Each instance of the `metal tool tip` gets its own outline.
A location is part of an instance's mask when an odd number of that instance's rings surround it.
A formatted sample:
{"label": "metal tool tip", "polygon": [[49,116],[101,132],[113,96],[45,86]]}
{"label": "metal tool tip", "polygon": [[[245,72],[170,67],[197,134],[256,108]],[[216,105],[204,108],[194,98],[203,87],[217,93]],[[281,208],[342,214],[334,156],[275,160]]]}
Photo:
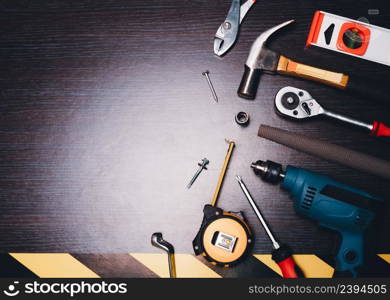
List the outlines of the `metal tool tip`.
{"label": "metal tool tip", "polygon": [[292,19],[287,21],[283,24],[288,25],[295,22],[297,20],[294,19]]}
{"label": "metal tool tip", "polygon": [[236,175],[236,179],[240,182],[242,182],[242,178],[238,175]]}

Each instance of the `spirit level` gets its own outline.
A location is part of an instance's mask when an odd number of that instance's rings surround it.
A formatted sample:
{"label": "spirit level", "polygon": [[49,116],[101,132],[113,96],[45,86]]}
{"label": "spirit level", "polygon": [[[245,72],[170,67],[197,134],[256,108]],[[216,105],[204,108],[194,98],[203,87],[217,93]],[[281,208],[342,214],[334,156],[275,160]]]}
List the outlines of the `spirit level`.
{"label": "spirit level", "polygon": [[390,30],[385,28],[380,27],[359,21],[346,18],[321,11],[316,11],[312,23],[306,45],[308,48],[312,45],[343,53],[390,66]]}

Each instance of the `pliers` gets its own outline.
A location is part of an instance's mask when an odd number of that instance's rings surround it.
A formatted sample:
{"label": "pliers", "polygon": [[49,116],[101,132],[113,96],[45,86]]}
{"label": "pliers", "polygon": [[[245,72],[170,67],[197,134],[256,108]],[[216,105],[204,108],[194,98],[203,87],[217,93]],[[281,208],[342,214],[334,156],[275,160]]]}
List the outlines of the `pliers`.
{"label": "pliers", "polygon": [[240,6],[242,0],[232,0],[232,3],[226,19],[220,26],[217,31],[214,38],[214,53],[219,56],[223,55],[232,47],[236,40],[238,35],[239,27],[243,19],[256,0],[248,0]]}

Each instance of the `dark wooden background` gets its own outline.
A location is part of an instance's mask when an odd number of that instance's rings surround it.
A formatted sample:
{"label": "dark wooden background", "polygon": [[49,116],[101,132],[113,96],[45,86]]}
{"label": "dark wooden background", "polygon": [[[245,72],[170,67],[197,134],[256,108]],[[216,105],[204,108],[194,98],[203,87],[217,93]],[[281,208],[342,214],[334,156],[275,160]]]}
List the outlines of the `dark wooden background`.
{"label": "dark wooden background", "polygon": [[[230,5],[230,0],[207,1],[203,0],[122,0],[32,1],[2,0],[0,7],[0,251],[5,252],[158,252],[149,244],[152,232],[161,231],[180,253],[192,253],[191,242],[200,225],[203,205],[210,201],[227,148],[223,138],[233,139],[237,144],[218,205],[227,210],[243,210],[256,234],[255,253],[270,253],[271,246],[237,184],[233,175],[242,176],[278,237],[283,241],[291,244],[297,253],[329,254],[334,246],[334,234],[321,229],[315,224],[296,215],[287,194],[276,187],[262,182],[249,167],[251,162],[260,159],[268,159],[314,170],[388,199],[390,195],[390,185],[385,180],[300,153],[257,137],[258,126],[262,123],[298,132],[390,160],[390,141],[374,140],[358,130],[328,120],[318,119],[300,123],[279,118],[274,112],[273,99],[279,88],[290,85],[306,89],[327,108],[369,121],[378,119],[390,124],[390,102],[383,104],[352,97],[327,87],[292,78],[263,75],[255,102],[237,98],[236,92],[251,43],[262,31],[291,18],[297,22],[273,38],[269,47],[304,63],[352,74],[364,74],[370,77],[389,78],[390,71],[388,67],[317,48],[304,49],[304,45],[314,11],[321,10],[353,18],[365,17],[373,24],[390,28],[390,13],[388,1],[305,1],[259,0],[245,18],[237,45],[221,60],[213,55],[213,36],[226,15]],[[388,210],[383,224],[377,231],[377,253],[390,253],[389,230],[390,222]],[[203,173],[189,191],[185,187],[203,156],[210,160],[209,170]],[[244,129],[235,124],[234,115],[242,109],[251,115],[251,125]],[[221,102],[215,104],[201,71],[208,70]],[[368,9],[379,9],[379,15],[368,16]]]}

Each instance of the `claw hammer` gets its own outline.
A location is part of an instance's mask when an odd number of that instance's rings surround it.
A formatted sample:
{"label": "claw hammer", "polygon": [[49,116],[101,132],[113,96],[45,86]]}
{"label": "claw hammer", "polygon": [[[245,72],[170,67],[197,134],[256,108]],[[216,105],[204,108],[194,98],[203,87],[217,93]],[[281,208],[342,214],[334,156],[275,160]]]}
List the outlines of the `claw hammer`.
{"label": "claw hammer", "polygon": [[263,72],[274,74],[283,74],[302,78],[318,82],[344,90],[358,95],[363,96],[377,100],[382,100],[390,94],[390,86],[385,84],[379,86],[377,78],[371,79],[367,78],[353,77],[345,74],[330,71],[299,63],[292,60],[266,47],[266,43],[270,36],[279,30],[295,21],[296,20],[290,20],[269,29],[259,35],[252,45],[245,65],[245,69],[238,91],[238,96],[247,99],[254,99],[257,91],[261,74]]}

